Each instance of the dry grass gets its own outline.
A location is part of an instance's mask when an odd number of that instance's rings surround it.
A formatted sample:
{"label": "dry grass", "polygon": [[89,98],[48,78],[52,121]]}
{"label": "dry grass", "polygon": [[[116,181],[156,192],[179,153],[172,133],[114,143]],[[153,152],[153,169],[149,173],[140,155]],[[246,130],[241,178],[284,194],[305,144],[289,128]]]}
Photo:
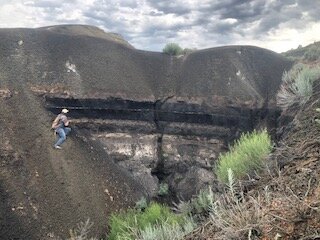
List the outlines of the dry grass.
{"label": "dry grass", "polygon": [[[296,192],[286,185],[287,179],[284,179],[281,173],[276,177],[273,177],[269,184],[261,191],[252,191],[245,194],[238,182],[236,183],[233,179],[232,173],[229,172],[229,181],[228,188],[225,193],[218,197],[210,214],[210,218],[201,226],[188,235],[185,239],[219,239],[223,240],[238,239],[262,239],[266,240],[271,239],[292,239],[291,236],[301,237],[301,239],[314,239],[310,237],[318,236],[317,232],[311,229],[307,229],[310,223],[316,230],[320,214],[320,202],[318,198],[310,198],[311,193],[314,193],[316,189],[313,188],[311,183],[314,179],[309,179],[305,192],[301,193]],[[306,223],[304,227],[300,224]]]}
{"label": "dry grass", "polygon": [[237,186],[231,170],[228,170],[228,190],[222,195],[218,199],[210,215],[210,220],[217,230],[216,237],[220,239],[247,239],[254,235],[260,235],[262,231],[263,226],[271,224],[272,218],[268,215],[266,211],[262,206],[270,205],[270,196],[267,188],[264,193],[255,195],[257,196],[245,196],[240,185]]}
{"label": "dry grass", "polygon": [[[88,219],[84,222],[80,222],[75,229],[70,229],[69,233],[70,237],[66,238],[66,240],[98,240],[98,238],[93,237],[89,237],[89,233],[91,228],[93,225],[93,223],[89,220],[91,219]],[[55,233],[49,233],[46,238],[42,239],[43,240],[62,240],[63,238],[54,234]]]}

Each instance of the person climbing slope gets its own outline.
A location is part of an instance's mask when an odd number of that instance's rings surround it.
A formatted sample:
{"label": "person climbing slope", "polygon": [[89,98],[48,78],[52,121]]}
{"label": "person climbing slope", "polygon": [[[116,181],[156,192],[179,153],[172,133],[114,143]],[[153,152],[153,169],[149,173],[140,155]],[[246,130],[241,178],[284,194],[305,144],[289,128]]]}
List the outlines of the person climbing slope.
{"label": "person climbing slope", "polygon": [[61,113],[57,115],[57,116],[53,122],[52,124],[52,128],[58,136],[58,138],[54,146],[55,149],[61,149],[61,144],[66,140],[66,136],[70,133],[71,129],[69,126],[69,121],[66,115],[69,111],[70,110],[63,108],[65,109],[62,109]]}

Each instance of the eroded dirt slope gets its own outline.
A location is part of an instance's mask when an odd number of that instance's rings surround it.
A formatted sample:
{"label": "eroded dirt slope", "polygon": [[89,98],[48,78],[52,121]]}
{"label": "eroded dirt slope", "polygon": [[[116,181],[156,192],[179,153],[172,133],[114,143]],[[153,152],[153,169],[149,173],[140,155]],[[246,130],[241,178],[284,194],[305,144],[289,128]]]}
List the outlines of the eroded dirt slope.
{"label": "eroded dirt slope", "polygon": [[50,129],[51,121],[54,116],[46,111],[37,97],[33,95],[28,84],[28,66],[23,51],[14,56],[1,57],[0,72],[2,89],[10,89],[10,94],[0,97],[1,159],[0,179],[1,189],[1,216],[0,239],[39,239],[47,234],[52,232],[65,237],[69,234],[69,229],[74,228],[76,224],[89,218],[94,222],[94,229],[93,234],[101,234],[106,232],[108,217],[111,211],[115,211],[134,203],[141,197],[143,191],[138,184],[124,172],[119,169],[105,154],[101,154],[99,145],[87,141],[85,137],[77,136],[77,130],[73,132],[64,147],[64,151],[57,151],[52,148],[55,137]]}

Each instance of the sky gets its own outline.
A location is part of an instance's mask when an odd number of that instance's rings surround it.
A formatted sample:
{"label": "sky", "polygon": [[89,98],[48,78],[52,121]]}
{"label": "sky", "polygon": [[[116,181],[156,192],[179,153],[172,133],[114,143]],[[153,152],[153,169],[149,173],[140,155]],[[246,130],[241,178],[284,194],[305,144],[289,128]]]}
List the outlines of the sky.
{"label": "sky", "polygon": [[51,0],[0,0],[0,28],[14,28],[19,27],[32,28],[64,24],[83,24],[96,26],[107,32],[114,32],[119,34],[132,45],[136,48],[149,51],[161,51],[167,43],[177,43],[183,48],[192,48],[201,49],[229,45],[252,45],[269,49],[279,53],[296,48],[300,45],[304,46],[320,40],[320,0],[178,0]]}

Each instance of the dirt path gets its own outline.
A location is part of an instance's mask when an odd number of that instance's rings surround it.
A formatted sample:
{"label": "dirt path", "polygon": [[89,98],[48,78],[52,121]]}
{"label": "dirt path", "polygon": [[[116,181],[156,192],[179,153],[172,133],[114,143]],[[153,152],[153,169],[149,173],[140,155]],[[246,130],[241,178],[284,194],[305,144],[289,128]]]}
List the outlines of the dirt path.
{"label": "dirt path", "polygon": [[[78,132],[74,131],[64,145],[64,151],[58,151],[52,148],[55,138],[50,130],[51,121],[54,116],[45,111],[39,98],[33,95],[27,82],[29,74],[26,69],[30,69],[26,61],[18,61],[29,58],[22,52],[23,57],[9,57],[0,59],[7,64],[0,63],[1,88],[9,88],[13,95],[8,99],[0,99],[1,144],[0,157],[1,162],[0,175],[0,185],[2,220],[0,226],[0,239],[40,239],[52,232],[63,237],[69,235],[69,229],[74,228],[76,224],[89,218],[94,222],[93,235],[102,235],[106,232],[108,215],[112,212],[132,204],[142,196],[141,187],[136,183],[124,172],[120,169],[105,155],[103,150],[97,143],[89,141]],[[14,66],[18,70],[7,69],[3,66]]]}

